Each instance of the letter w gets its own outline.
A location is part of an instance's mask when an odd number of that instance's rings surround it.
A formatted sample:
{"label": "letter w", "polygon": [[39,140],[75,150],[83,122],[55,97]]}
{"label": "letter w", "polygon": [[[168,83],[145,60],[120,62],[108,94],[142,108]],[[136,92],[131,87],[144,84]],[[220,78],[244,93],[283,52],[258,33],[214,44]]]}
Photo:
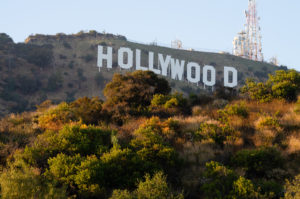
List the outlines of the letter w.
{"label": "letter w", "polygon": [[183,75],[184,71],[184,69],[185,61],[183,60],[179,61],[181,60],[175,59],[175,61],[172,57],[171,62],[171,73],[172,79],[176,80],[176,75],[178,78],[178,80],[182,80]]}

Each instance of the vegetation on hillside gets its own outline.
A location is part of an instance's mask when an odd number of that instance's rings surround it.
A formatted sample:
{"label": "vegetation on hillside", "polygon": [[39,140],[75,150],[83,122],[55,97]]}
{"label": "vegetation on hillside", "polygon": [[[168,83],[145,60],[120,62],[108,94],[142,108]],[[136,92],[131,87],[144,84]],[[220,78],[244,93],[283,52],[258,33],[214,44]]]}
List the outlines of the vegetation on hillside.
{"label": "vegetation on hillside", "polygon": [[[103,89],[107,98],[104,102],[98,98],[80,98],[72,102],[63,102],[57,105],[48,100],[37,106],[36,111],[8,115],[0,120],[0,159],[1,167],[0,178],[1,198],[90,198],[133,199],[142,198],[146,199],[219,198],[238,199],[265,198],[298,198],[300,194],[299,178],[300,174],[300,102],[295,99],[299,92],[299,74],[294,71],[279,71],[265,83],[248,82],[243,89],[244,95],[227,97],[232,93],[223,93],[226,99],[216,98],[204,99],[194,94],[187,98],[178,93],[170,94],[170,88],[167,81],[148,71],[137,71],[123,75],[116,74],[111,82]],[[261,92],[262,87],[268,92]]]}

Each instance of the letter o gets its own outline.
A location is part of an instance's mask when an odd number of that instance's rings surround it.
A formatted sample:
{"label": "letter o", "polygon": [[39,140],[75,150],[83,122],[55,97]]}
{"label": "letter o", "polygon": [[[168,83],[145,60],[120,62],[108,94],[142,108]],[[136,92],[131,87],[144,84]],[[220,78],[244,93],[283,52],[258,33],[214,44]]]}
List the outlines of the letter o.
{"label": "letter o", "polygon": [[[199,64],[198,64],[194,62],[189,62],[187,65],[187,78],[189,82],[194,83],[198,83],[200,80],[200,68]],[[192,68],[195,68],[195,76],[193,79],[192,74]]]}
{"label": "letter o", "polygon": [[[216,72],[214,67],[212,66],[206,65],[205,67],[204,65],[203,72],[203,83],[208,86],[214,86],[216,82]],[[211,79],[212,80],[208,81],[208,71],[212,72],[211,73]]]}
{"label": "letter o", "polygon": [[[130,69],[133,65],[133,53],[131,49],[129,48],[125,48],[123,47],[118,50],[118,64],[121,68],[126,69]],[[126,65],[124,62],[124,53],[127,53],[128,57],[128,61]]]}

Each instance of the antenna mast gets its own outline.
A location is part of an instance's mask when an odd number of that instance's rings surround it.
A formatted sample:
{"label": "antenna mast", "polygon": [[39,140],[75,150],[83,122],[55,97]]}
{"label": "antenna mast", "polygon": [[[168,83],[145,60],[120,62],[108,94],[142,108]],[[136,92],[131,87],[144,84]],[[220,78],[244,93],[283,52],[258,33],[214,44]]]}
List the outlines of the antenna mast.
{"label": "antenna mast", "polygon": [[249,0],[248,11],[246,11],[246,16],[247,20],[246,29],[247,36],[249,48],[249,59],[255,60],[258,61],[263,61],[262,47],[261,42],[261,38],[259,22],[260,18],[258,17],[257,12],[256,0]]}
{"label": "antenna mast", "polygon": [[249,0],[248,10],[245,11],[246,19],[245,30],[244,30],[238,34],[238,36],[234,38],[233,45],[234,43],[233,50],[233,54],[239,56],[253,60],[258,61],[263,61],[262,45],[261,41],[262,37],[260,33],[261,29],[259,25],[259,21],[260,19],[257,14],[257,9],[256,0]]}

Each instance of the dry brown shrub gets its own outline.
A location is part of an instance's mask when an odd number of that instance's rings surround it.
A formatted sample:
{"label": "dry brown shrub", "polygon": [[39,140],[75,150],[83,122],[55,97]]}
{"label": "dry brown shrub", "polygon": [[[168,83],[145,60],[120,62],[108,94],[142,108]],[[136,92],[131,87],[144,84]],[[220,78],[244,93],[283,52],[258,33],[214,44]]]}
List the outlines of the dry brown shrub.
{"label": "dry brown shrub", "polygon": [[204,111],[202,106],[196,106],[192,107],[192,115],[194,116],[198,116],[202,115]]}
{"label": "dry brown shrub", "polygon": [[287,151],[290,153],[292,153],[300,151],[300,137],[298,136],[293,136],[295,135],[291,136],[288,139],[288,147]]}
{"label": "dry brown shrub", "polygon": [[282,115],[288,111],[294,105],[280,100],[275,100],[269,103],[260,103],[253,101],[248,101],[247,104],[248,109],[249,107],[250,112],[255,112],[257,113],[262,112],[267,113],[271,115],[278,114]]}
{"label": "dry brown shrub", "polygon": [[180,153],[181,158],[185,159],[188,162],[192,164],[204,166],[206,162],[214,159],[216,155],[216,153],[220,153],[220,149],[218,148],[213,140],[204,140],[200,142],[186,142],[183,147],[183,149]]}
{"label": "dry brown shrub", "polygon": [[261,130],[256,132],[253,137],[253,142],[256,147],[267,146],[273,146],[273,143],[277,135],[277,132],[273,130],[267,129],[263,130]]}
{"label": "dry brown shrub", "polygon": [[231,126],[236,129],[241,128],[246,125],[248,124],[248,119],[242,118],[238,116],[234,115],[232,116],[227,116],[229,117],[229,121]]}
{"label": "dry brown shrub", "polygon": [[293,108],[290,108],[287,113],[284,114],[280,119],[280,123],[285,126],[300,126],[300,114],[297,114],[294,110]]}
{"label": "dry brown shrub", "polygon": [[254,122],[254,126],[256,130],[255,135],[254,133],[253,139],[254,145],[258,147],[261,146],[273,146],[274,144],[274,142],[278,135],[283,132],[279,119],[277,117],[266,115],[262,115]]}
{"label": "dry brown shrub", "polygon": [[200,116],[182,117],[177,117],[179,116],[175,117],[172,119],[179,121],[180,126],[181,126],[183,131],[194,131],[198,130],[201,124],[205,122],[206,123],[214,124],[218,124],[219,122],[210,118],[207,116]]}
{"label": "dry brown shrub", "polygon": [[138,118],[132,119],[127,122],[121,126],[111,126],[112,129],[117,129],[118,133],[117,135],[118,139],[125,142],[129,142],[129,141],[132,137],[133,132],[139,128],[140,126],[140,125],[144,124],[147,120],[148,119],[144,117],[140,117]]}

